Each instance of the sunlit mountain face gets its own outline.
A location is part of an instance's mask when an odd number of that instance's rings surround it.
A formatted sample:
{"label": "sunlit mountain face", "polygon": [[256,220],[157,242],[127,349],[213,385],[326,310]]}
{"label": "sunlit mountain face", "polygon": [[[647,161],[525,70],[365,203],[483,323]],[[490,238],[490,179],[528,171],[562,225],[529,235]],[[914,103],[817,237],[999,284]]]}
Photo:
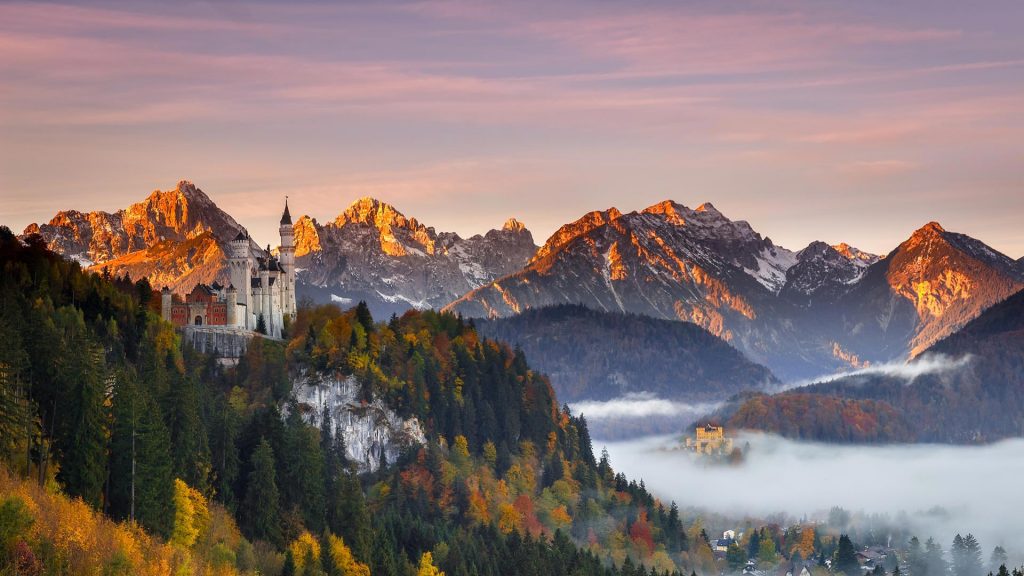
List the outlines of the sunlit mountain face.
{"label": "sunlit mountain face", "polygon": [[73,210],[59,212],[47,223],[29,225],[23,235],[39,234],[51,249],[96,270],[106,269],[112,275],[121,276],[126,273],[134,279],[148,278],[153,285],[170,287],[175,290],[188,291],[197,283],[227,282],[226,256],[228,243],[244,228],[233,218],[218,207],[210,197],[190,182],[181,180],[175,188],[165,191],[156,190],[142,201],[112,213],[97,211],[84,213]]}
{"label": "sunlit mountain face", "polygon": [[[439,232],[380,200],[362,197],[325,224],[305,215],[294,223],[300,296],[348,306],[365,300],[379,316],[411,309],[444,308],[469,317],[496,318],[556,304],[580,304],[598,311],[625,312],[694,323],[789,381],[913,356],[966,323],[988,307],[1024,287],[1022,265],[977,240],[929,222],[883,258],[844,244],[833,246],[817,241],[796,252],[775,244],[745,221],[732,221],[708,202],[692,209],[669,200],[626,215],[614,208],[591,212],[559,228],[539,249],[524,224],[510,218],[502,228],[467,238],[451,232]],[[223,244],[243,228],[196,186],[183,181],[174,191],[153,193],[145,201],[113,214],[60,212],[48,224],[28,226],[25,233],[39,233],[51,248],[91,266],[177,288],[201,282],[227,281]]]}
{"label": "sunlit mountain face", "polygon": [[322,225],[305,215],[295,225],[301,290],[314,298],[352,304],[364,299],[377,315],[386,315],[412,308],[421,309],[440,308],[468,291],[521,268],[536,250],[531,233],[523,224],[511,217],[501,228],[464,239],[453,232],[438,232],[413,218],[408,218],[392,206],[371,198],[363,198],[356,201],[332,221]]}
{"label": "sunlit mountain face", "polygon": [[817,241],[797,253],[778,246],[754,231],[745,221],[733,222],[707,203],[694,210],[665,201],[640,212],[623,215],[617,210],[591,213],[557,231],[524,270],[469,293],[448,307],[468,316],[500,317],[547,305],[579,302],[598,310],[624,311],[696,323],[743,351],[750,358],[765,365],[785,379],[797,379],[912,356],[959,327],[991,305],[1024,286],[1024,274],[1018,264],[979,241],[944,230],[934,222],[920,229],[884,259],[844,244],[833,247]]}

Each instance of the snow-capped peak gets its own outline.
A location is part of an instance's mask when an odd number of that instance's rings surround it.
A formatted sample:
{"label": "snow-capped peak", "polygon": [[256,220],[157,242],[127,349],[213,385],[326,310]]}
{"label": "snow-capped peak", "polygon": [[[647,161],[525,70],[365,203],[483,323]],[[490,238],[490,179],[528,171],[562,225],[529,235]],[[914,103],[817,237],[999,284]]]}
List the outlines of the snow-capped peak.
{"label": "snow-capped peak", "polygon": [[846,258],[858,267],[867,267],[876,262],[881,258],[877,255],[860,250],[846,243],[841,243],[832,246],[833,249]]}

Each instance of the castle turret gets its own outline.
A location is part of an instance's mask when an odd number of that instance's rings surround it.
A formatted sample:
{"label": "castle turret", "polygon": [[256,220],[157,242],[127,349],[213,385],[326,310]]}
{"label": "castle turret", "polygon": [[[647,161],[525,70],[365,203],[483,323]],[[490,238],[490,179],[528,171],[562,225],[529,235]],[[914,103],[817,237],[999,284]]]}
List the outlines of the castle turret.
{"label": "castle turret", "polygon": [[161,291],[161,311],[162,317],[165,321],[170,322],[172,321],[172,309],[173,301],[172,294],[169,288],[165,286]]}
{"label": "castle turret", "polygon": [[225,291],[226,299],[226,322],[228,326],[234,327],[239,326],[237,306],[237,291],[232,283]]}
{"label": "castle turret", "polygon": [[279,231],[281,240],[278,252],[278,256],[281,273],[280,278],[276,281],[281,283],[280,288],[283,315],[294,317],[296,310],[295,285],[295,259],[294,235],[291,217],[286,196],[285,208],[280,221]]}
{"label": "castle turret", "polygon": [[261,260],[259,268],[260,290],[260,303],[258,307],[258,316],[262,315],[267,336],[274,333],[272,325],[272,303],[270,281],[270,272],[268,264],[270,260],[269,245],[268,245],[265,260]]}
{"label": "castle turret", "polygon": [[[248,233],[241,229],[238,234],[231,242],[229,258],[230,276],[230,285],[235,287],[237,303],[248,307],[250,312],[254,303],[250,302],[252,258]],[[248,313],[237,323],[241,328],[252,328],[247,320]]]}

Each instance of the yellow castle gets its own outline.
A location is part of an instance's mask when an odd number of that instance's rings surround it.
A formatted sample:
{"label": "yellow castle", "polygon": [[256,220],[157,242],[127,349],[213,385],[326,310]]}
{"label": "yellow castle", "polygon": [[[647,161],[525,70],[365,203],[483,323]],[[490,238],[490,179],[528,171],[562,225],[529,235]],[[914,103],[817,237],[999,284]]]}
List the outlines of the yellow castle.
{"label": "yellow castle", "polygon": [[732,452],[733,447],[733,443],[732,439],[725,436],[724,427],[708,425],[702,426],[698,426],[695,430],[696,438],[688,437],[686,440],[686,448],[698,454],[728,454]]}

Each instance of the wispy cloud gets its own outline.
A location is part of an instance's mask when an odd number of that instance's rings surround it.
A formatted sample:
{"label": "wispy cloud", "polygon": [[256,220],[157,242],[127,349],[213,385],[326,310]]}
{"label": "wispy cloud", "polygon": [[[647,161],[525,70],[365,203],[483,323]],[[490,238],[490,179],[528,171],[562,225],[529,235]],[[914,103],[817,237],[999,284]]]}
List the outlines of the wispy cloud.
{"label": "wispy cloud", "polygon": [[815,378],[784,384],[777,389],[781,391],[816,384],[840,381],[856,384],[861,377],[878,376],[885,376],[901,380],[906,384],[912,384],[916,379],[926,375],[938,375],[958,372],[970,366],[974,359],[970,354],[955,358],[942,354],[928,353],[908,362],[892,362],[872,365],[858,370],[826,375]]}
{"label": "wispy cloud", "polygon": [[[629,5],[575,1],[561,3],[432,1],[386,3],[190,4],[172,8],[157,4],[0,3],[0,169],[10,194],[30,194],[38,203],[38,220],[62,207],[46,200],[66,182],[105,182],[103,201],[111,200],[110,185],[127,206],[142,191],[201,174],[228,187],[210,193],[255,194],[237,156],[249,156],[252,175],[269,161],[291,165],[280,187],[328,187],[345,174],[393,173],[380,179],[444,203],[474,194],[485,198],[462,204],[465,221],[483,220],[509,190],[506,159],[543,158],[545,175],[532,175],[512,193],[545,200],[519,216],[551,227],[534,230],[540,238],[579,212],[633,194],[640,203],[699,189],[703,199],[746,208],[748,218],[781,243],[798,247],[812,240],[813,225],[770,229],[779,204],[813,189],[818,197],[802,204],[830,213],[855,188],[865,212],[904,191],[999,189],[989,205],[935,205],[931,219],[979,218],[982,210],[1023,208],[1011,184],[1020,181],[1024,80],[1015,72],[1024,66],[1024,49],[996,14],[968,19],[950,17],[942,7],[892,6],[885,10],[794,2],[747,5],[653,2]],[[874,251],[885,251],[907,231],[883,221],[865,238],[853,227],[861,214],[848,211],[849,229],[834,231]],[[1009,224],[985,238],[1013,255],[1024,251]],[[422,166],[465,166],[476,162],[495,170],[488,179],[483,169],[423,172]],[[339,195],[356,188],[338,181]]]}
{"label": "wispy cloud", "polygon": [[695,418],[701,415],[710,413],[719,407],[721,403],[701,403],[695,404],[673,401],[661,398],[649,393],[632,393],[619,398],[603,401],[585,401],[574,403],[570,407],[574,413],[583,415],[590,420],[645,418],[653,416],[664,416],[684,418]]}

